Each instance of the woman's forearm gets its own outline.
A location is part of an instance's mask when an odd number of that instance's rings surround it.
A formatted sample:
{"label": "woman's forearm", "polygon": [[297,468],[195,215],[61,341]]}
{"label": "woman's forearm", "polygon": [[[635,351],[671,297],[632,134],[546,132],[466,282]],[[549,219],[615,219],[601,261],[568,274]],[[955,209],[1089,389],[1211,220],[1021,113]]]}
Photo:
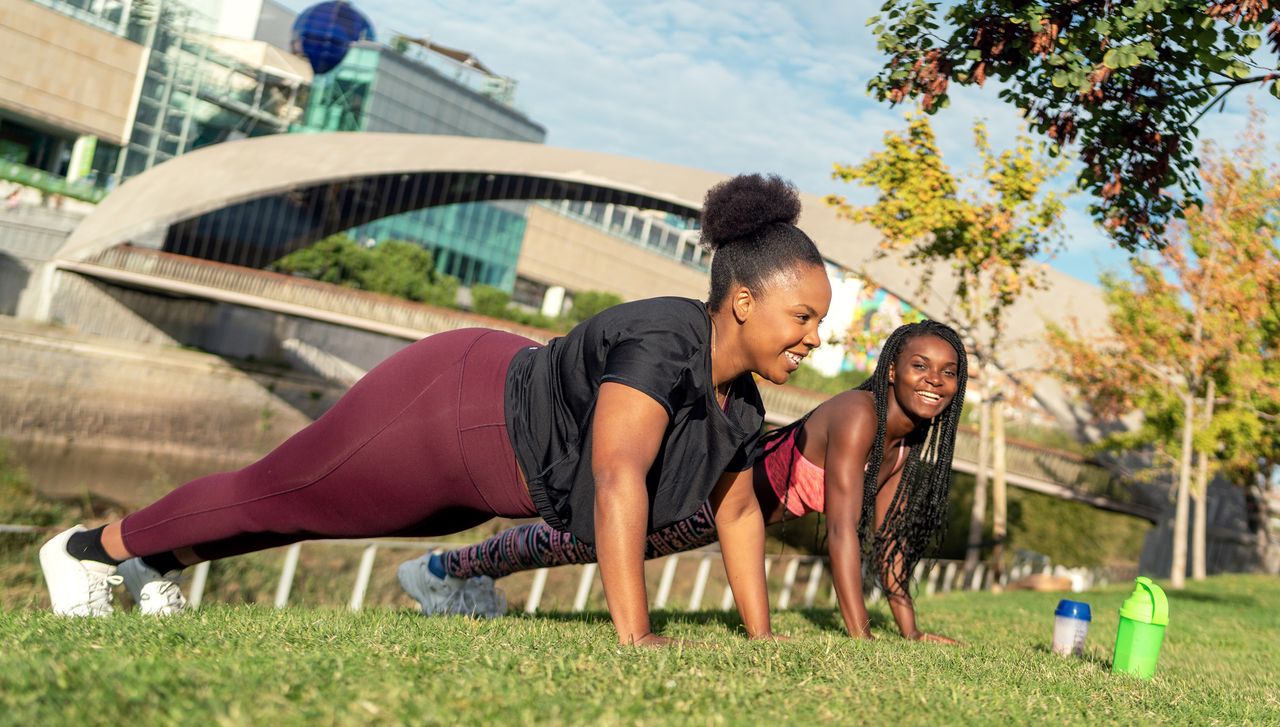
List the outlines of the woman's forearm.
{"label": "woman's forearm", "polygon": [[740,513],[731,518],[722,513],[717,522],[726,574],[746,630],[749,636],[755,638],[767,636],[771,631],[767,588],[764,571],[764,521],[757,507],[753,512]]}
{"label": "woman's forearm", "polygon": [[915,639],[919,637],[921,632],[917,628],[913,602],[910,596],[906,594],[892,594],[887,597],[896,623],[903,637],[910,639]]}
{"label": "woman's forearm", "polygon": [[643,480],[622,479],[598,482],[594,512],[599,568],[607,603],[620,643],[637,644],[651,632],[644,575],[644,558],[648,504],[647,493]]}
{"label": "woman's forearm", "polygon": [[867,611],[863,594],[862,566],[860,547],[860,540],[856,532],[829,531],[829,554],[831,558],[833,577],[842,618],[849,635],[858,638],[870,637],[869,615]]}

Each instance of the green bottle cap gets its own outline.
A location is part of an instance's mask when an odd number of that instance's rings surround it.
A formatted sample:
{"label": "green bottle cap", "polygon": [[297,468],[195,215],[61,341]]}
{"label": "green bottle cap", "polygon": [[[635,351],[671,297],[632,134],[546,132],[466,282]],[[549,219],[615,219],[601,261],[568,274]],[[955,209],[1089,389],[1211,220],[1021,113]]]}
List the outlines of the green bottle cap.
{"label": "green bottle cap", "polygon": [[1168,624],[1168,603],[1166,595],[1161,588],[1146,577],[1137,577],[1135,589],[1121,607],[1119,612],[1121,617],[1140,622],[1163,626]]}

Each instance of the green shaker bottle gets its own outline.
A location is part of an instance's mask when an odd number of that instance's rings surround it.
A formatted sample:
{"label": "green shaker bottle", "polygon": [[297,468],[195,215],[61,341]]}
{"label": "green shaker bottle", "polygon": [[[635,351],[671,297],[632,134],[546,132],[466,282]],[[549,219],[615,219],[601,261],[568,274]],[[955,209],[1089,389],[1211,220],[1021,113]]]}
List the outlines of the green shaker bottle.
{"label": "green shaker bottle", "polygon": [[1145,679],[1154,675],[1165,629],[1168,623],[1168,600],[1162,589],[1146,577],[1138,577],[1133,592],[1122,605],[1119,612],[1120,617],[1113,662],[1113,672],[1127,673]]}

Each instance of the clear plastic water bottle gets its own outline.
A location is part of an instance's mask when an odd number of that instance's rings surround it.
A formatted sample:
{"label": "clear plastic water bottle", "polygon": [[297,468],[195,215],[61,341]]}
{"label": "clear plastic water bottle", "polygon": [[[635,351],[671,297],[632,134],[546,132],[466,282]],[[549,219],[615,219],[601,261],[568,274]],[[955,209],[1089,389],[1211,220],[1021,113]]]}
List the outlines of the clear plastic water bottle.
{"label": "clear plastic water bottle", "polygon": [[1088,603],[1062,599],[1059,603],[1055,612],[1055,621],[1052,645],[1052,649],[1055,653],[1065,656],[1083,656],[1084,646],[1091,620],[1091,611]]}

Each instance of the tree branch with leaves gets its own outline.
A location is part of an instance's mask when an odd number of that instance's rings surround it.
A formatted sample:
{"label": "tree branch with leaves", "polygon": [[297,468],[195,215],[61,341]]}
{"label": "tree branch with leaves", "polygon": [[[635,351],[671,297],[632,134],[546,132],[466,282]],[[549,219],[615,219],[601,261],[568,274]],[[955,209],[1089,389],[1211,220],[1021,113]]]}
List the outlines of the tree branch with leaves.
{"label": "tree branch with leaves", "polygon": [[895,104],[915,99],[930,114],[946,106],[952,84],[981,86],[992,77],[1001,83],[1000,97],[1018,108],[1033,128],[1058,149],[1077,143],[1082,163],[1079,184],[1095,196],[1090,212],[1129,250],[1160,246],[1167,223],[1200,200],[1195,143],[1203,116],[1240,87],[1263,86],[1280,99],[1280,5],[1264,0],[1210,2],[1183,0],[1036,0],[1014,3],[997,0],[968,0],[944,4],[935,0],[888,0],[869,22],[887,62],[867,88],[875,97]]}

